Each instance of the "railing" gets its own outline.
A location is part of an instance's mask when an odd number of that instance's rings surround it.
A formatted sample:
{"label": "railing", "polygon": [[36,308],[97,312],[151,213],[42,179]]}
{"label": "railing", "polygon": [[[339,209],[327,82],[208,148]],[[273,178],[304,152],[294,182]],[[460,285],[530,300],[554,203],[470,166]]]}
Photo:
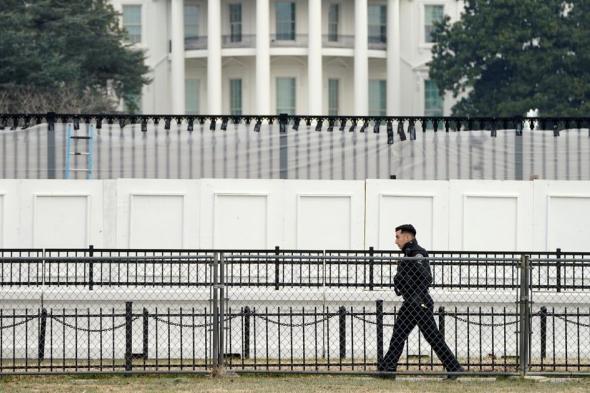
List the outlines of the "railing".
{"label": "railing", "polygon": [[276,33],[270,35],[270,47],[307,47],[308,43],[308,34],[286,34]]}
{"label": "railing", "polygon": [[[88,248],[90,249],[44,249],[0,250],[0,286],[41,286],[123,287],[140,286],[195,287],[212,285],[210,267],[215,250],[137,250]],[[319,288],[325,287],[370,290],[393,289],[393,279],[401,254],[397,251],[351,250],[285,250],[278,248],[274,250],[227,250],[223,252],[226,272],[225,285],[232,287],[252,287],[281,289],[302,287]],[[590,291],[590,253],[578,252],[557,252],[507,252],[503,251],[475,252],[435,251],[431,253],[432,288],[443,290],[508,290],[519,288],[519,261],[523,255],[529,255],[531,268],[531,288],[535,290],[560,291]]]}
{"label": "railing", "polygon": [[323,36],[323,47],[330,48],[354,48],[354,35],[342,35],[338,34],[338,35],[327,34]]}
{"label": "railing", "polygon": [[222,35],[222,48],[256,48],[256,35],[250,34],[241,34],[237,35],[233,34],[234,35]]}
{"label": "railing", "polygon": [[207,36],[198,36],[194,37],[185,37],[185,50],[198,50],[207,49],[208,41],[208,40]]}
{"label": "railing", "polygon": [[385,50],[386,49],[387,43],[386,36],[377,35],[373,36],[369,35],[368,40],[368,45],[369,49],[381,50]]}
{"label": "railing", "polygon": [[[270,45],[273,47],[306,47],[308,43],[308,34],[297,34],[293,35],[287,34],[270,34]],[[222,48],[256,48],[256,34],[226,34],[222,36]],[[354,48],[354,35],[334,35],[326,34],[322,36],[323,47],[330,48]],[[185,50],[194,50],[207,49],[207,36],[198,36],[194,37],[185,37]],[[378,36],[374,37],[369,37],[369,49],[375,49],[382,50],[386,49],[386,41],[381,37]]]}

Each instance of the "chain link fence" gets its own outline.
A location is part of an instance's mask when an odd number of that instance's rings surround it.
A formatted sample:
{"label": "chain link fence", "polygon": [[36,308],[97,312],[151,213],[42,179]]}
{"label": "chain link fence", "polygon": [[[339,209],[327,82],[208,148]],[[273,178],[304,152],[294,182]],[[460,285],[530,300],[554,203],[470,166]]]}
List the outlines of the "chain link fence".
{"label": "chain link fence", "polygon": [[[206,372],[223,369],[241,372],[344,373],[391,373],[436,375],[454,372],[471,375],[584,374],[590,370],[590,253],[542,252],[432,252],[428,258],[405,258],[396,251],[359,250],[156,250],[90,249],[0,249],[0,370],[1,374],[103,372],[151,373]],[[418,275],[428,271],[431,279]]]}

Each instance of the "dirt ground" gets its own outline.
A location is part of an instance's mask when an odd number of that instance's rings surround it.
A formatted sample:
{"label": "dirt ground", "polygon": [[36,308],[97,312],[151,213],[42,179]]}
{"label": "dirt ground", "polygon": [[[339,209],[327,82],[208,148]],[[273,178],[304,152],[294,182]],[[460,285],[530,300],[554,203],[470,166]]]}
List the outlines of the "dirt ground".
{"label": "dirt ground", "polygon": [[270,376],[248,375],[231,377],[213,378],[206,376],[189,376],[185,375],[175,376],[78,376],[0,376],[0,392],[20,393],[25,392],[82,393],[102,392],[125,393],[154,392],[205,392],[209,393],[240,392],[291,393],[334,392],[377,393],[393,392],[422,393],[430,392],[457,393],[483,392],[496,393],[504,392],[551,393],[573,393],[590,391],[590,379],[572,379],[540,378],[523,380],[512,378],[462,378],[456,381],[446,381],[439,378],[400,378],[393,380],[362,376]]}

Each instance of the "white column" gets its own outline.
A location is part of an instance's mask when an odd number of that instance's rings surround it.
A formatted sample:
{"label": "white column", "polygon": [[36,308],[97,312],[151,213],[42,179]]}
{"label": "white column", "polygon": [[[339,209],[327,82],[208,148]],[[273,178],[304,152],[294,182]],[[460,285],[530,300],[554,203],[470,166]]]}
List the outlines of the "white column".
{"label": "white column", "polygon": [[323,115],[322,107],[323,103],[322,95],[323,91],[322,46],[322,0],[308,0],[308,16],[309,14],[308,25],[309,36],[308,43],[308,114],[313,115]]}
{"label": "white column", "polygon": [[221,51],[221,9],[220,0],[208,0],[208,41],[207,74],[207,95],[208,103],[207,112],[210,114],[222,114],[222,74]]}
{"label": "white column", "polygon": [[271,93],[270,88],[270,53],[269,49],[270,43],[270,27],[269,29],[270,17],[269,0],[256,0],[256,47],[257,51],[256,58],[256,114],[263,115],[267,115],[271,113],[270,104],[270,97]]}
{"label": "white column", "polygon": [[369,82],[368,75],[368,7],[367,0],[355,0],[355,42],[354,65],[354,81],[355,115],[360,116],[364,116],[368,115],[368,84]]}
{"label": "white column", "polygon": [[184,0],[171,0],[171,90],[171,109],[173,114],[184,114],[185,110],[185,60],[184,37]]}
{"label": "white column", "polygon": [[387,7],[387,98],[387,116],[401,115],[401,96],[402,92],[401,87],[401,39],[400,35],[401,31],[400,26],[400,0],[388,0]]}

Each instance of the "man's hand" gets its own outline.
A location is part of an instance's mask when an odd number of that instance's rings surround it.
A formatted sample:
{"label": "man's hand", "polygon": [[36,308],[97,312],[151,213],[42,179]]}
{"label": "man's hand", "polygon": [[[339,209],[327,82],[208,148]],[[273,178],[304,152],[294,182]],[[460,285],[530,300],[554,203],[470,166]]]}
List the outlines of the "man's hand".
{"label": "man's hand", "polygon": [[397,283],[398,277],[397,273],[394,277],[394,289],[395,293],[397,296],[401,296],[401,292],[399,291]]}

